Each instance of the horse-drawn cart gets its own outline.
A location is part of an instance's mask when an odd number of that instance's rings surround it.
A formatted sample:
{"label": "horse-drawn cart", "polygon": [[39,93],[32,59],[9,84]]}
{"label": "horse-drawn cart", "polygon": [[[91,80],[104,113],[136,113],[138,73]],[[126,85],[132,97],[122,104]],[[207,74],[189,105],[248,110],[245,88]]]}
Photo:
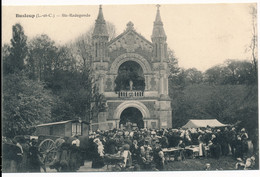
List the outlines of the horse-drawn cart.
{"label": "horse-drawn cart", "polygon": [[42,159],[41,159],[45,166],[48,166],[54,163],[56,156],[57,152],[59,149],[60,145],[64,142],[71,144],[71,142],[75,139],[74,136],[78,136],[80,140],[80,145],[81,149],[82,149],[86,148],[88,140],[88,135],[89,125],[87,122],[79,120],[67,120],[69,121],[56,122],[44,124],[41,124],[36,127],[36,134],[38,137],[38,149],[41,154]]}

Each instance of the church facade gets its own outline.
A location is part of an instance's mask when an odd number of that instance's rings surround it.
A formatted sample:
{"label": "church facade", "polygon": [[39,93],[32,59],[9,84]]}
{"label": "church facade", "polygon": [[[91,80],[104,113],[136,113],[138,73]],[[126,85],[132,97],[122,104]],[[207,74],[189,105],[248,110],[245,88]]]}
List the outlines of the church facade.
{"label": "church facade", "polygon": [[157,12],[152,30],[151,41],[146,39],[136,31],[132,22],[127,23],[125,31],[113,39],[109,41],[109,37],[102,9],[100,5],[98,16],[95,23],[94,31],[92,35],[93,47],[92,52],[92,61],[94,74],[97,81],[99,92],[105,96],[107,109],[99,113],[97,118],[92,121],[93,129],[99,129],[104,130],[108,129],[119,128],[121,124],[128,122],[135,123],[144,128],[172,128],[172,116],[171,101],[168,95],[168,77],[169,75],[166,36],[160,14],[159,6],[157,6]]}

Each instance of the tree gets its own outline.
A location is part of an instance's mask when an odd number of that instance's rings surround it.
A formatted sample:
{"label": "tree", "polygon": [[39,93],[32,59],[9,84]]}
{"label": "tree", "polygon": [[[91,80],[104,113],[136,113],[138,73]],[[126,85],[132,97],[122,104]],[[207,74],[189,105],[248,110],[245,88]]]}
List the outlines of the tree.
{"label": "tree", "polygon": [[5,64],[5,68],[4,66],[5,72],[3,73],[11,73],[18,72],[22,70],[24,66],[24,61],[27,55],[27,37],[24,33],[24,30],[22,26],[18,23],[12,26],[12,34],[11,45],[9,49],[9,55],[6,59]]}
{"label": "tree", "polygon": [[[73,56],[79,61],[80,65],[86,67],[86,65],[92,64],[88,62],[92,61],[91,60],[92,54],[92,34],[94,30],[94,25],[92,25],[86,33],[82,34],[73,42],[69,44],[69,45],[72,50]],[[114,24],[110,22],[106,22],[108,34],[109,36],[109,40],[111,40],[116,37],[116,29]]]}
{"label": "tree", "polygon": [[9,73],[10,73],[11,69],[10,58],[10,45],[8,44],[4,44],[2,47],[2,56],[3,70],[3,74],[5,75]]}
{"label": "tree", "polygon": [[180,73],[180,69],[178,65],[178,60],[176,56],[175,55],[174,51],[169,48],[168,49],[168,59],[169,75],[169,80],[173,80],[176,79],[177,75]]}
{"label": "tree", "polygon": [[257,75],[258,71],[257,67],[258,63],[258,47],[257,38],[258,40],[257,31],[257,10],[256,5],[252,5],[251,7],[250,5],[250,12],[252,19],[252,35],[250,47],[249,46],[251,53],[252,61],[253,65],[253,69],[255,78],[255,82],[257,83]]}
{"label": "tree", "polygon": [[[74,97],[80,99],[80,101],[75,99],[75,105],[78,105],[77,108],[80,109],[81,117],[88,121],[92,119],[97,116],[97,113],[104,110],[106,106],[104,96],[98,92],[97,82],[96,77],[95,79],[93,75],[92,60],[92,35],[94,28],[94,24],[87,32],[81,35],[73,42],[69,44],[73,57],[77,59],[78,66],[77,69],[78,74],[79,74],[77,78],[79,83],[79,88],[77,88],[78,92],[72,89]],[[110,40],[114,38],[116,34],[115,26],[111,23],[107,21],[107,28]],[[79,93],[76,97],[75,92]],[[82,103],[79,105],[77,104]]]}
{"label": "tree", "polygon": [[40,123],[47,122],[51,121],[51,109],[54,102],[53,97],[50,92],[44,89],[44,83],[34,81],[27,78],[28,77],[22,72],[4,76],[3,85],[3,135],[9,137],[13,137],[16,135],[31,134],[31,128]]}
{"label": "tree", "polygon": [[202,83],[203,79],[203,77],[202,72],[198,70],[195,68],[190,68],[185,71],[186,79],[185,78],[186,82],[187,83],[194,84],[198,84]]}
{"label": "tree", "polygon": [[77,65],[76,60],[73,56],[71,49],[67,46],[65,45],[57,48],[57,56],[55,59],[54,57],[53,70],[54,73],[58,71],[75,71],[77,69]]}
{"label": "tree", "polygon": [[218,66],[214,66],[205,71],[204,76],[205,74],[205,82],[209,83],[210,84],[219,84],[223,83],[222,68],[224,68],[220,65],[216,65]]}
{"label": "tree", "polygon": [[30,78],[35,79],[39,81],[43,81],[47,82],[51,77],[53,73],[54,64],[56,59],[57,59],[57,47],[55,46],[55,42],[49,38],[46,34],[42,34],[35,37],[29,42],[29,53],[27,63],[27,69],[29,73],[30,77]]}
{"label": "tree", "polygon": [[232,84],[230,85],[250,84],[254,83],[254,72],[252,72],[252,67],[254,66],[250,62],[245,60],[243,61],[231,59],[227,59],[222,65],[218,65],[213,67],[209,69],[204,73],[205,77],[205,82],[212,84],[219,85]]}

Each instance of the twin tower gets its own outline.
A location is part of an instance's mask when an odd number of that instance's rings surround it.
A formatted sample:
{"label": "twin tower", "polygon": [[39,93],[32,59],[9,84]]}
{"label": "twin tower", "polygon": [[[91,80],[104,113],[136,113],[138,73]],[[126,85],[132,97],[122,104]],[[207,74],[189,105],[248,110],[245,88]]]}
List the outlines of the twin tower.
{"label": "twin tower", "polygon": [[166,36],[160,14],[159,4],[157,6],[157,12],[152,31],[151,41],[147,40],[135,30],[132,22],[127,23],[125,31],[110,41],[109,36],[101,5],[99,11],[92,36],[92,61],[94,73],[100,93],[103,94],[106,100],[107,109],[100,113],[92,121],[92,130],[100,129],[103,130],[118,128],[130,122],[133,126],[137,126],[140,128],[149,128],[153,129],[164,128],[172,128],[172,116],[171,101],[168,95],[168,78],[169,74]]}

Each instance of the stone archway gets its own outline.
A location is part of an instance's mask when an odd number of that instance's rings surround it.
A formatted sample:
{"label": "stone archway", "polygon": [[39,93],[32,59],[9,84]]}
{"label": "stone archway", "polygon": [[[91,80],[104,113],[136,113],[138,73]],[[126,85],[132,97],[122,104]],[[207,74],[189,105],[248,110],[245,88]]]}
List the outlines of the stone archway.
{"label": "stone archway", "polygon": [[132,126],[136,127],[137,126],[139,128],[144,128],[144,122],[142,114],[140,110],[134,107],[129,107],[125,109],[124,109],[121,114],[120,119],[119,126],[121,125],[125,126],[129,128]]}
{"label": "stone archway", "polygon": [[142,103],[138,101],[126,101],[122,103],[116,108],[116,110],[114,112],[114,119],[116,119],[120,120],[120,117],[122,113],[126,108],[131,107],[137,108],[141,112],[144,119],[146,118],[150,118],[150,113],[146,106]]}
{"label": "stone archway", "polygon": [[112,74],[117,74],[118,70],[121,65],[122,64],[127,61],[134,61],[136,62],[142,67],[144,74],[150,74],[152,71],[151,67],[147,60],[140,55],[135,53],[125,53],[127,54],[123,54],[116,58],[111,65],[109,72]]}

